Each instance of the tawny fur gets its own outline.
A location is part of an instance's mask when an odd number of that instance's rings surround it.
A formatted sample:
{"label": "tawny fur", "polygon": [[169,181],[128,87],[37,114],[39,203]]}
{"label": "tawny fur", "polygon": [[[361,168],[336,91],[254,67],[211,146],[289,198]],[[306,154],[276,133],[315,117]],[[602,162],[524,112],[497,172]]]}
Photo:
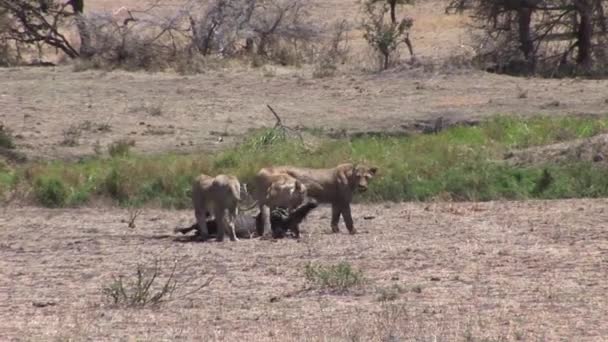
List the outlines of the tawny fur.
{"label": "tawny fur", "polygon": [[286,174],[272,172],[268,172],[262,168],[256,175],[253,180],[254,190],[252,194],[256,204],[259,207],[263,224],[258,231],[259,236],[269,233],[271,228],[270,219],[270,212],[277,207],[283,207],[291,211],[301,205],[306,199],[306,186],[301,182]]}
{"label": "tawny fur", "polygon": [[308,196],[314,199],[319,203],[329,203],[332,207],[331,228],[333,232],[339,232],[338,223],[342,215],[346,226],[351,235],[356,233],[351,214],[351,204],[353,196],[356,192],[362,192],[367,190],[370,182],[376,174],[378,169],[377,167],[360,164],[356,165],[349,163],[344,163],[333,168],[323,169],[318,169],[289,166],[281,166],[271,167],[263,169],[264,172],[270,174],[286,174],[294,178],[303,183],[306,187]]}
{"label": "tawny fur", "polygon": [[219,175],[212,177],[201,173],[194,181],[192,187],[192,196],[193,204],[201,238],[206,239],[209,235],[206,218],[208,212],[213,215],[218,224],[216,239],[218,241],[223,241],[225,230],[229,228],[230,239],[234,241],[238,240],[235,230],[235,226],[234,222],[238,214],[238,204],[240,200],[240,183],[236,177],[229,175]]}

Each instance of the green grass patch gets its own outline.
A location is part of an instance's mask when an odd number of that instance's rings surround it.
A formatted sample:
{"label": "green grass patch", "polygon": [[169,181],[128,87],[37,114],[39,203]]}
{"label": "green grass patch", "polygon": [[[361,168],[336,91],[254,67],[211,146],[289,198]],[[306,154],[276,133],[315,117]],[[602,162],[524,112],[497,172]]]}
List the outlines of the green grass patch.
{"label": "green grass patch", "polygon": [[362,271],[354,268],[347,262],[342,262],[335,265],[322,265],[310,263],[306,264],[304,273],[307,281],[320,288],[334,291],[343,292],[347,291],[353,287],[361,285],[365,280]]}
{"label": "green grass patch", "polygon": [[101,197],[110,199],[123,206],[154,205],[169,208],[190,208],[191,181],[200,173],[214,174],[221,173],[233,174],[245,183],[249,183],[253,176],[261,167],[283,164],[312,167],[332,167],[342,162],[366,162],[379,167],[379,174],[371,183],[369,191],[355,197],[356,201],[389,201],[428,200],[439,196],[460,200],[596,197],[608,195],[608,171],[591,163],[576,161],[563,164],[523,167],[510,166],[501,161],[504,153],[510,149],[531,147],[587,137],[608,131],[608,117],[552,117],[542,116],[525,119],[505,116],[498,116],[473,127],[458,126],[447,129],[438,134],[403,137],[376,136],[334,140],[325,138],[315,149],[308,148],[282,131],[265,129],[255,131],[237,147],[212,155],[166,155],[142,156],[129,152],[129,143],[114,144],[110,158],[97,157],[73,163],[56,162],[33,163],[18,167],[0,166],[0,195],[15,189],[31,196],[41,205],[55,207],[83,205],[93,198]]}

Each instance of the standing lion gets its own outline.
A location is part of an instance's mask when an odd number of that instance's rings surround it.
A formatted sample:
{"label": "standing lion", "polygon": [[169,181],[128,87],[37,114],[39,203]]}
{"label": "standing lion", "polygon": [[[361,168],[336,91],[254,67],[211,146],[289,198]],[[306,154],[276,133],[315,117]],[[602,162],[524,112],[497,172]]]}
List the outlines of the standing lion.
{"label": "standing lion", "polygon": [[221,174],[213,177],[204,174],[200,174],[194,181],[192,187],[192,199],[199,231],[201,239],[206,240],[209,236],[206,217],[208,213],[213,215],[218,225],[216,240],[223,241],[225,230],[229,227],[230,240],[234,241],[238,240],[235,230],[235,220],[238,214],[238,204],[240,200],[240,196],[241,188],[239,180],[234,176]]}
{"label": "standing lion", "polygon": [[356,192],[362,192],[367,190],[370,182],[378,171],[377,167],[360,164],[343,163],[333,168],[325,169],[318,169],[289,166],[268,167],[259,172],[267,174],[286,174],[303,183],[307,190],[307,195],[311,198],[315,199],[318,203],[327,203],[332,205],[331,228],[333,232],[339,232],[338,224],[341,216],[343,217],[346,227],[351,234],[355,234],[356,232],[351,214],[351,204],[353,196]]}

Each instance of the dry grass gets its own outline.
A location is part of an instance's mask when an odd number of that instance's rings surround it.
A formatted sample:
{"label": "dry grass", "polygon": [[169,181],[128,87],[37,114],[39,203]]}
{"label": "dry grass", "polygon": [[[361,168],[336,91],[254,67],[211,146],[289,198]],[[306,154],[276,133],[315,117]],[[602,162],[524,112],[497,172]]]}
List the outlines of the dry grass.
{"label": "dry grass", "polygon": [[[517,341],[556,340],[601,341],[608,333],[605,321],[608,311],[605,295],[608,277],[604,269],[608,237],[605,229],[607,200],[402,204],[354,207],[355,222],[362,234],[329,234],[329,208],[321,207],[302,226],[304,233],[301,242],[289,239],[277,241],[245,240],[235,243],[177,243],[170,234],[175,225],[186,226],[194,220],[191,211],[144,211],[135,230],[120,222],[128,211],[107,209],[43,210],[36,208],[7,208],[0,217],[0,340],[131,340],[380,341]],[[128,309],[106,306],[101,290],[114,276],[133,273],[137,264],[157,256],[190,262],[189,269],[174,279],[182,284],[184,292],[196,289],[197,283],[183,282],[204,269],[215,279],[206,289],[156,308]],[[310,290],[305,275],[306,263],[331,265],[346,262],[363,272],[368,280],[361,290],[339,294]],[[396,295],[379,300],[379,289],[395,289]],[[363,216],[376,216],[375,220],[364,220]]]}

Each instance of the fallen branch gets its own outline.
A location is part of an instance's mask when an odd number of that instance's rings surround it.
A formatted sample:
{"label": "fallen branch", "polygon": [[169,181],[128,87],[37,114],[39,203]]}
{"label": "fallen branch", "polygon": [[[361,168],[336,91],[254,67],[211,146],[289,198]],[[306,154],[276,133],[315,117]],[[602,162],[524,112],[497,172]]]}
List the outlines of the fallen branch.
{"label": "fallen branch", "polygon": [[294,132],[301,141],[304,144],[304,140],[300,132],[296,129],[290,127],[283,124],[282,120],[278,114],[271,106],[267,104],[267,107],[275,117],[276,121],[275,125],[273,129],[279,129],[283,131],[286,135],[288,131]]}

